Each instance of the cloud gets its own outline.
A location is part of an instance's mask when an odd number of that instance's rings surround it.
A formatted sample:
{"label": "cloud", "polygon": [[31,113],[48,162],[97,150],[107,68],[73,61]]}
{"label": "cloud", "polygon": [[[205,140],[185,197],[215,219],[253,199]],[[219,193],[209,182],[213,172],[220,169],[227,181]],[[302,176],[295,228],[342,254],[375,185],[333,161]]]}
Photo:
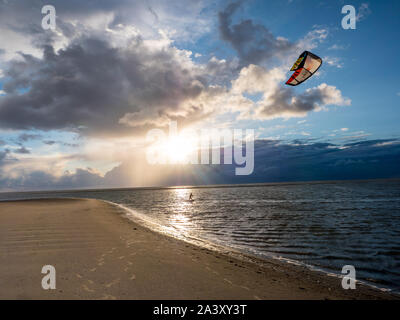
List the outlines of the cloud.
{"label": "cloud", "polygon": [[[321,28],[312,30],[303,39],[292,45],[285,39],[273,36],[268,29],[249,20],[232,23],[232,16],[240,6],[239,2],[233,3],[219,13],[220,30],[223,37],[237,49],[239,58],[226,60],[213,57],[204,63],[194,62],[190,51],[177,48],[174,43],[164,31],[146,38],[136,26],[123,24],[128,17],[116,14],[128,5],[124,0],[115,3],[101,2],[95,6],[84,4],[80,11],[60,3],[63,14],[60,19],[59,30],[67,41],[58,50],[52,33],[49,38],[44,37],[36,25],[29,29],[41,54],[37,56],[27,52],[19,52],[19,59],[11,61],[4,72],[8,79],[2,86],[7,95],[0,97],[0,126],[6,129],[21,130],[57,130],[72,131],[84,135],[109,137],[116,136],[130,136],[142,134],[155,126],[165,126],[172,120],[178,121],[183,126],[205,121],[227,112],[239,113],[241,119],[259,116],[263,119],[278,117],[304,116],[308,111],[317,110],[328,104],[340,105],[349,103],[335,87],[330,86],[315,88],[297,96],[294,90],[281,86],[286,76],[287,67],[265,69],[252,63],[261,63],[280,53],[296,54],[299,48],[313,48],[327,37],[327,31]],[[164,20],[166,9],[152,2],[150,11],[147,5],[143,10],[158,20]],[[247,93],[262,93],[263,99],[257,104],[243,96]],[[86,17],[84,23],[75,22],[77,17]],[[193,1],[188,6],[195,6]],[[198,9],[205,6],[198,4]]]}
{"label": "cloud", "polygon": [[127,26],[132,25],[147,37],[154,37],[161,30],[181,41],[192,41],[210,30],[212,23],[210,22],[211,16],[201,14],[211,3],[206,0],[181,0],[169,2],[158,0],[147,1],[143,0],[99,0],[94,2],[90,1],[71,0],[67,1],[61,0],[54,0],[50,3],[56,8],[57,16],[57,27],[55,32],[41,29],[41,21],[44,16],[41,12],[41,8],[48,3],[41,0],[21,0],[17,1],[0,1],[0,33],[2,37],[2,43],[0,43],[0,51],[4,51],[3,58],[7,60],[17,57],[17,52],[25,52],[40,58],[41,52],[36,46],[46,44],[52,44],[57,50],[68,44],[70,40],[80,36],[82,30],[95,29],[102,33],[122,25]]}
{"label": "cloud", "polygon": [[79,144],[73,143],[62,143],[62,145],[68,147],[75,148],[79,147]]}
{"label": "cloud", "polygon": [[[205,64],[194,63],[191,52],[174,47],[169,39],[162,35],[157,39],[147,40],[133,30],[129,40],[123,45],[114,40],[131,29],[119,27],[110,33],[102,36],[92,32],[86,33],[75,39],[66,47],[57,51],[50,45],[43,46],[43,58],[38,58],[28,54],[21,54],[21,59],[10,63],[5,72],[9,78],[2,86],[8,94],[0,99],[0,125],[7,129],[30,130],[67,130],[77,132],[83,135],[122,136],[141,134],[155,126],[165,126],[172,120],[179,121],[182,126],[203,121],[218,114],[240,111],[240,118],[248,118],[256,106],[257,116],[264,118],[303,116],[309,111],[316,110],[329,104],[348,105],[350,101],[344,99],[338,89],[324,84],[297,96],[294,90],[280,86],[286,75],[282,68],[266,69],[252,64],[239,70],[238,62],[234,60],[228,61],[212,58]],[[264,100],[257,106],[242,94],[246,92],[251,93],[263,92]],[[319,39],[324,32],[316,32],[317,36],[311,38]],[[231,90],[227,85],[233,78]]]}
{"label": "cloud", "polygon": [[293,88],[280,85],[281,81],[285,79],[285,72],[280,68],[276,68],[269,70],[259,66],[250,65],[241,70],[238,78],[232,82],[232,94],[241,94],[248,93],[253,94],[258,93],[262,93],[262,99],[256,103],[248,105],[241,103],[246,107],[236,106],[236,110],[241,112],[240,118],[251,118],[259,120],[277,118],[304,117],[308,112],[321,110],[330,105],[343,106],[347,106],[351,105],[351,100],[342,96],[341,91],[334,86],[323,83],[316,87],[307,89],[303,93],[297,94]]}
{"label": "cloud", "polygon": [[[8,152],[0,152],[0,185],[3,189],[16,189],[20,190],[33,189],[62,189],[123,186],[127,187],[138,186],[183,185],[198,185],[202,184],[276,182],[295,181],[386,178],[400,178],[399,171],[400,141],[396,139],[374,140],[358,141],[342,145],[309,141],[303,142],[298,140],[286,143],[278,140],[255,140],[255,162],[254,173],[249,176],[234,176],[235,165],[200,165],[183,167],[166,165],[153,166],[141,163],[137,157],[134,161],[126,161],[115,167],[103,175],[90,168],[80,168],[73,172],[67,171],[58,175],[42,167],[33,168],[24,166],[4,167],[4,161]],[[158,175],[161,170],[165,175]],[[3,160],[3,171],[1,166]]]}
{"label": "cloud", "polygon": [[328,65],[333,66],[340,69],[344,67],[344,65],[340,58],[336,57],[331,57],[327,56],[323,58],[323,61],[328,64]]}
{"label": "cloud", "polygon": [[318,111],[328,105],[347,106],[351,104],[350,100],[343,97],[340,91],[335,87],[323,83],[317,87],[308,89],[303,93],[296,96],[291,88],[288,88],[277,90],[265,101],[261,103],[257,114],[265,118],[271,118],[282,117],[286,118],[293,117],[302,117],[311,111]]}
{"label": "cloud", "polygon": [[327,49],[330,50],[344,50],[348,48],[347,46],[335,44],[331,46]]}
{"label": "cloud", "polygon": [[[132,36],[129,47],[115,47],[107,40],[91,34],[77,39],[64,49],[55,52],[53,47],[45,46],[43,50],[43,58],[36,58],[30,55],[21,54],[22,61],[14,61],[6,71],[11,80],[4,83],[3,88],[8,94],[0,99],[0,126],[11,129],[72,130],[90,133],[102,132],[112,134],[132,133],[132,127],[154,124],[155,119],[201,118],[202,114],[206,112],[204,106],[184,104],[189,100],[193,100],[203,92],[208,90],[208,82],[205,76],[205,71],[192,62],[189,52],[172,47],[166,39],[155,41],[147,41],[138,35]],[[25,94],[19,91],[26,87]]]}
{"label": "cloud", "polygon": [[31,153],[30,150],[29,150],[23,146],[21,146],[21,147],[13,151],[14,153],[21,154],[29,154]]}
{"label": "cloud", "polygon": [[285,80],[285,72],[279,68],[267,69],[263,67],[252,64],[248,66],[243,68],[242,68],[239,74],[238,78],[232,81],[232,93],[241,93],[246,92],[252,94],[258,93],[260,92],[267,93],[277,88],[279,82]]}
{"label": "cloud", "polygon": [[100,187],[104,186],[103,181],[103,177],[89,169],[79,169],[72,173],[67,172],[60,177],[55,176],[48,172],[39,170],[35,171],[20,171],[17,176],[11,177],[0,176],[0,185],[2,190],[35,190],[64,189],[87,188]]}
{"label": "cloud", "polygon": [[368,3],[362,3],[358,9],[357,12],[356,21],[358,22],[366,19],[372,12],[370,8]]}
{"label": "cloud", "polygon": [[26,142],[31,140],[40,139],[41,137],[41,135],[39,134],[33,134],[23,133],[19,135],[18,138],[19,141]]}
{"label": "cloud", "polygon": [[52,140],[46,140],[42,141],[44,144],[49,145],[53,145],[57,143],[56,141]]}
{"label": "cloud", "polygon": [[266,61],[275,56],[286,52],[294,48],[294,45],[290,43],[287,39],[280,37],[275,37],[267,28],[262,25],[256,24],[250,19],[242,21],[236,24],[232,24],[232,17],[241,5],[241,1],[230,3],[223,11],[220,11],[218,15],[219,21],[219,29],[221,38],[231,44],[232,46],[237,52],[244,65],[253,64],[259,64]]}
{"label": "cloud", "polygon": [[9,152],[8,150],[2,150],[4,151],[0,151],[0,165],[2,162],[6,157]]}
{"label": "cloud", "polygon": [[314,26],[312,30],[306,33],[306,35],[295,43],[295,50],[292,50],[288,56],[288,59],[292,60],[297,59],[298,55],[304,51],[305,50],[311,51],[316,48],[327,39],[329,33],[328,29],[318,26]]}
{"label": "cloud", "polygon": [[376,147],[382,147],[391,146],[395,145],[400,144],[400,141],[398,140],[394,140],[395,139],[391,140],[383,140],[373,145]]}

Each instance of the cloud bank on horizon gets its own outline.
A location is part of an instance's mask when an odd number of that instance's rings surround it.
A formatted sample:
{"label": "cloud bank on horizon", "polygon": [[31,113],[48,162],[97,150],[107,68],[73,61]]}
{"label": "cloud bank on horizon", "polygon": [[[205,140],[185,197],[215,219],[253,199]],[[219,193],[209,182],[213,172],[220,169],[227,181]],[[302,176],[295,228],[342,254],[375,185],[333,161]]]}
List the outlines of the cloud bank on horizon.
{"label": "cloud bank on horizon", "polygon": [[[57,27],[55,31],[41,29],[41,7],[46,3],[38,1],[0,1],[0,133],[0,189],[30,189],[153,185],[170,183],[175,184],[182,180],[167,176],[158,176],[164,169],[155,170],[150,174],[142,155],[146,145],[144,135],[152,128],[167,128],[169,121],[177,121],[181,128],[207,126],[258,129],[258,139],[277,142],[281,148],[293,146],[293,140],[306,135],[311,122],[298,119],[353,106],[351,92],[343,93],[342,83],[322,72],[306,86],[296,89],[282,85],[291,64],[301,51],[339,47],[329,35],[336,30],[328,25],[313,24],[295,33],[291,30],[283,30],[284,37],[268,27],[269,21],[250,15],[252,3],[242,1],[219,4],[208,1],[164,1],[129,1],[125,0],[88,2],[56,0],[52,3],[57,11]],[[332,131],[319,138],[331,148],[338,147],[355,148],[347,143],[345,135]],[[256,154],[256,180],[280,180],[265,167],[267,160]],[[216,181],[223,182],[220,173],[207,169],[200,169],[208,171],[204,183]],[[339,69],[344,66],[339,57],[329,56],[327,60],[330,67]],[[359,21],[366,20],[372,11],[367,4],[361,4]],[[396,139],[379,139],[397,153]],[[182,179],[191,184],[187,168],[181,170]],[[306,158],[308,149],[298,147]],[[170,175],[176,175],[177,168],[170,168]],[[192,173],[192,183],[199,183]],[[283,180],[291,180],[290,176],[281,176]],[[225,181],[235,183],[228,175]],[[280,134],[270,137],[274,133],[275,127]],[[340,139],[333,142],[333,135]],[[295,4],[283,4],[287,7]]]}

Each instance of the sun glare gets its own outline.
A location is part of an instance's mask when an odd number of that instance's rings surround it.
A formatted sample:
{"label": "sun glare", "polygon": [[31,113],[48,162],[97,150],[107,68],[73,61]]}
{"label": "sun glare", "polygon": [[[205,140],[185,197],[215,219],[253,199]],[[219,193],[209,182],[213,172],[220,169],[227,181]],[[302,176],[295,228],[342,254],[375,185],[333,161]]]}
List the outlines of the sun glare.
{"label": "sun glare", "polygon": [[176,136],[167,140],[164,147],[164,151],[169,160],[173,163],[183,163],[188,160],[189,155],[197,148],[194,140],[180,136]]}

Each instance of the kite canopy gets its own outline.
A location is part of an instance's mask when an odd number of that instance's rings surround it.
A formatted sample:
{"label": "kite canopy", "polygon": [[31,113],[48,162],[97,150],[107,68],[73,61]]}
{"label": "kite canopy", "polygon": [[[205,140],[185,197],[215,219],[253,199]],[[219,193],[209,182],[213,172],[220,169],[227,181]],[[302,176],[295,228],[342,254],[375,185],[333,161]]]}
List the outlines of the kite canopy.
{"label": "kite canopy", "polygon": [[296,86],[307,80],[309,78],[319,69],[322,64],[322,59],[310,52],[304,51],[299,57],[292,67],[290,71],[295,71],[288,81],[286,83],[287,85]]}

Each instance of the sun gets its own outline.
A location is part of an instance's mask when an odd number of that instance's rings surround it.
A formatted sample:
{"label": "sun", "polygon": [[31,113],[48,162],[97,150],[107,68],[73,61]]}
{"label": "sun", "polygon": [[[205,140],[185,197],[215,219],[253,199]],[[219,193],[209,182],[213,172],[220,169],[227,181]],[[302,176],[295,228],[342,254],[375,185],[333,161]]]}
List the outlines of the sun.
{"label": "sun", "polygon": [[165,144],[163,149],[165,154],[171,163],[185,163],[188,159],[189,155],[195,150],[195,145],[193,145],[192,139],[181,137],[183,136],[177,136],[168,139]]}

